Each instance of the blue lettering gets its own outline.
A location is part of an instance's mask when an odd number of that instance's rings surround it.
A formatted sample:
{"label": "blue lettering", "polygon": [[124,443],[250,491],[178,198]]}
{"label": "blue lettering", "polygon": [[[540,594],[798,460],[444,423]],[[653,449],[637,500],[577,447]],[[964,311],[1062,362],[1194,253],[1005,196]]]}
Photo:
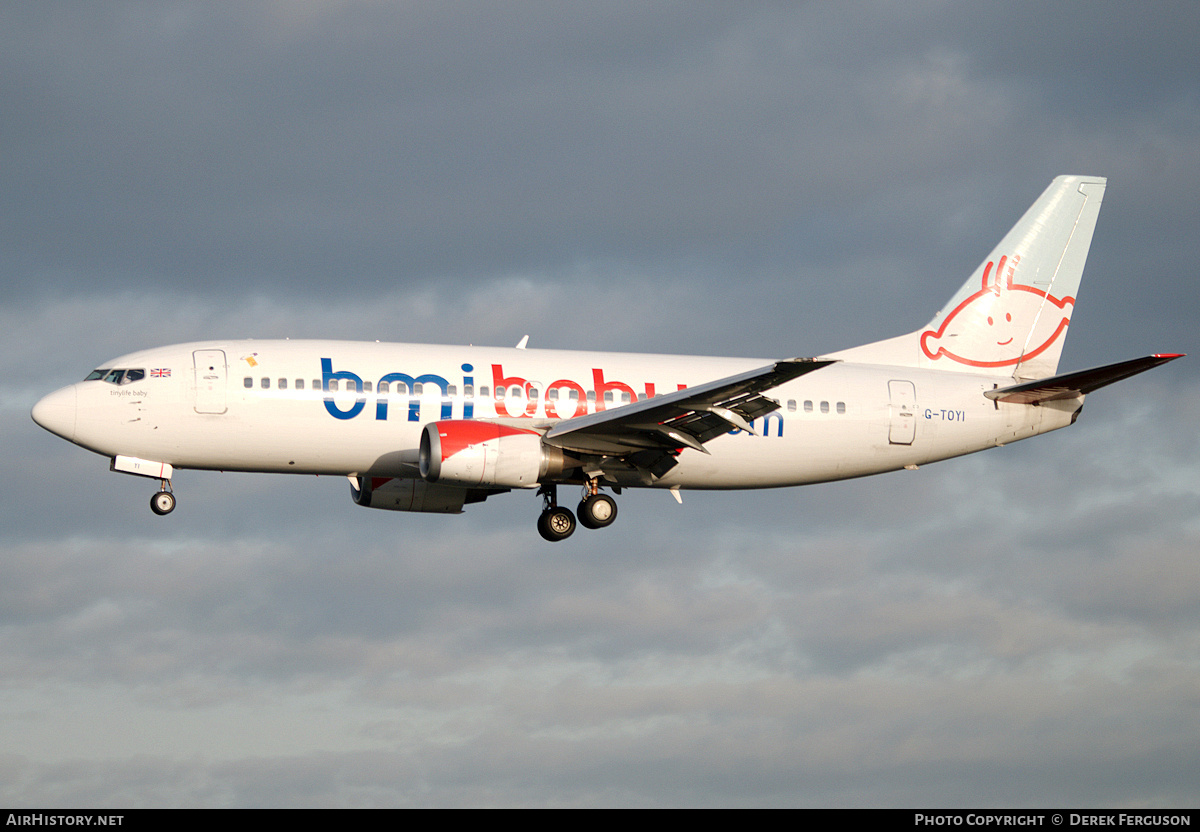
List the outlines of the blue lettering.
{"label": "blue lettering", "polygon": [[[447,420],[452,418],[452,401],[448,394],[449,383],[445,378],[432,374],[426,374],[416,378],[417,383],[425,383],[436,384],[442,393],[440,413],[440,419]],[[413,415],[412,405],[410,403],[410,408],[409,421],[418,421]]]}
{"label": "blue lettering", "polygon": [[[778,424],[776,436],[782,437],[784,424],[784,420],[782,414],[775,412],[766,415],[763,419],[763,428],[760,437],[769,437],[772,420],[778,421]],[[734,428],[728,431],[728,435],[737,435],[743,433],[742,428]],[[750,428],[755,431],[757,419],[749,421]]]}
{"label": "blue lettering", "polygon": [[[463,380],[464,388],[463,393],[464,397],[463,418],[468,420],[473,418],[473,408],[474,404],[473,397],[474,383],[473,376],[465,375]],[[464,363],[460,366],[464,373],[471,373],[474,367],[468,363]]]}
{"label": "blue lettering", "polygon": [[[379,383],[404,382],[409,392],[409,400],[408,421],[415,422],[420,421],[420,396],[415,395],[414,390],[415,385],[428,383],[437,385],[442,393],[442,398],[440,418],[444,420],[452,418],[452,401],[449,397],[448,388],[449,384],[447,380],[434,374],[425,374],[415,378],[403,373],[389,373],[379,379]],[[381,395],[377,397],[376,420],[386,420],[388,412],[388,401],[386,396]]]}
{"label": "blue lettering", "polygon": [[[406,389],[410,395],[415,381],[411,376],[401,373],[390,373],[380,378],[377,387],[377,391],[384,383],[402,382],[406,385]],[[376,415],[376,420],[386,420],[388,412],[388,398],[382,394],[377,396]],[[410,407],[419,411],[419,400],[410,397]],[[410,421],[417,421],[416,413],[410,419]]]}
{"label": "blue lettering", "polygon": [[769,437],[772,419],[778,422],[777,431],[777,436],[782,437],[784,421],[782,415],[778,412],[767,413],[763,418],[763,422],[762,437]]}
{"label": "blue lettering", "polygon": [[[421,403],[424,385],[435,385],[440,393],[440,420],[453,420],[454,403],[449,381],[440,375],[429,373],[415,376],[399,372],[391,372],[379,377],[376,388],[375,421],[386,421],[388,416],[390,384],[404,384],[408,399],[407,422],[421,421]],[[359,415],[366,407],[365,382],[354,372],[333,370],[331,358],[321,358],[323,404],[328,414],[339,420],[350,420]],[[532,416],[539,403],[536,393],[524,378],[504,377],[501,365],[492,366],[496,383],[493,389],[498,402],[502,402],[506,388],[520,382],[531,402],[519,415]],[[463,388],[462,419],[474,419],[475,390],[474,365],[469,363],[461,364]],[[607,388],[617,388],[627,393],[633,402],[639,400],[630,387],[622,382],[604,382],[602,369],[592,368],[602,393],[612,394]],[[347,411],[340,408],[335,392],[340,386],[338,381],[345,382],[344,390],[350,391],[349,383],[353,383],[355,399]],[[783,437],[784,417],[780,412],[763,417],[763,436],[769,436],[772,420],[777,420],[776,436]],[[562,378],[551,385],[579,393],[579,401],[571,400],[572,404],[584,405],[584,388],[575,382]],[[596,401],[596,390],[588,390],[586,402]],[[647,397],[653,395],[655,385],[646,383]],[[735,428],[728,433],[735,434],[743,432]],[[686,385],[678,384],[678,390],[686,390]],[[549,400],[546,404],[548,414],[550,406]]]}
{"label": "blue lettering", "polygon": [[[335,418],[345,420],[352,419],[364,409],[366,401],[363,391],[362,379],[357,375],[348,371],[333,372],[331,358],[321,358],[322,378],[322,388],[325,393],[324,405],[328,413]],[[331,379],[342,379],[354,382],[357,395],[356,403],[347,411],[343,411],[338,408],[329,390],[329,383]]]}

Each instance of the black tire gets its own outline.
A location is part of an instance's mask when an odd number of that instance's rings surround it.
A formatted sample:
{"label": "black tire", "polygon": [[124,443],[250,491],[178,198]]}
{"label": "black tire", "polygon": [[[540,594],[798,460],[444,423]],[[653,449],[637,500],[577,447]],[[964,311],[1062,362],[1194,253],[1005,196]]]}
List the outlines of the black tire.
{"label": "black tire", "polygon": [[576,517],[567,509],[560,506],[542,511],[537,523],[538,531],[545,540],[552,542],[558,542],[567,538],[576,530]]}
{"label": "black tire", "polygon": [[589,529],[599,529],[609,526],[615,521],[617,514],[617,506],[615,501],[606,494],[594,494],[581,501],[578,507],[579,523]]}
{"label": "black tire", "polygon": [[159,491],[153,495],[150,502],[152,511],[157,515],[162,516],[169,514],[174,510],[176,503],[175,497],[171,492],[165,491]]}

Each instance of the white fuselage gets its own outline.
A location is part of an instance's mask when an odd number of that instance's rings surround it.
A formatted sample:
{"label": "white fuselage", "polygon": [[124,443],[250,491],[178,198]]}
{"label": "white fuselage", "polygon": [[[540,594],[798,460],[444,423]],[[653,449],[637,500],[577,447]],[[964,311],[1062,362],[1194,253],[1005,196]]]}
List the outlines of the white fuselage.
{"label": "white fuselage", "polygon": [[[754,359],[299,340],[190,343],[134,353],[111,361],[105,368],[143,368],[145,377],[121,385],[99,380],[80,382],[47,397],[39,422],[54,419],[53,431],[99,454],[159,461],[177,468],[417,478],[416,453],[424,425],[443,419],[504,419],[508,424],[536,427],[721,378],[770,363]],[[752,424],[757,436],[737,429],[706,444],[707,453],[684,448],[676,466],[651,485],[664,488],[721,489],[791,486],[874,474],[974,452],[1066,426],[1081,406],[1082,396],[1037,407],[993,402],[982,393],[1013,382],[1005,376],[838,362],[775,388],[769,393],[782,407]]]}
{"label": "white fuselage", "polygon": [[[111,459],[113,470],[160,480],[150,508],[162,516],[176,507],[171,478],[176,468],[347,475],[355,504],[376,509],[451,513],[507,490],[537,488],[544,502],[537,529],[547,541],[564,541],[578,524],[594,530],[613,524],[618,506],[603,488],[738,489],[802,485],[910,468],[1016,441],[1072,424],[1088,393],[1180,357],[1166,352],[1059,375],[1057,369],[1106,185],[1102,176],[1058,176],[923,328],[825,356],[775,360],[309,340],[198,342],[133,353],[101,366],[85,380],[41,398],[31,413],[40,426]],[[558,501],[559,485],[582,485],[578,517]]]}

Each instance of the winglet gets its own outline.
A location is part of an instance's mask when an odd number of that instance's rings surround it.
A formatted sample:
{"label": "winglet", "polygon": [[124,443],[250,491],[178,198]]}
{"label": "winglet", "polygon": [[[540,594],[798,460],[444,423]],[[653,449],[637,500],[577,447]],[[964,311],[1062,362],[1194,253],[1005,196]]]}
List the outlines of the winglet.
{"label": "winglet", "polygon": [[528,341],[530,336],[527,334],[520,339],[515,348],[523,350],[527,348]]}

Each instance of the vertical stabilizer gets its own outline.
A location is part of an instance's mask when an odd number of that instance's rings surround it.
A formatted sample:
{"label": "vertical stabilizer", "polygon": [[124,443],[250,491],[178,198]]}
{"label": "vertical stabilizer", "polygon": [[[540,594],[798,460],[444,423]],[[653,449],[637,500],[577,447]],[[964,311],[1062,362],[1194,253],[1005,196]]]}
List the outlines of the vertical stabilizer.
{"label": "vertical stabilizer", "polygon": [[1043,378],[1055,374],[1071,316],[1107,181],[1102,177],[1062,176],[1057,178],[929,323],[915,333],[835,354],[845,360],[970,372],[994,372],[1021,380]]}

